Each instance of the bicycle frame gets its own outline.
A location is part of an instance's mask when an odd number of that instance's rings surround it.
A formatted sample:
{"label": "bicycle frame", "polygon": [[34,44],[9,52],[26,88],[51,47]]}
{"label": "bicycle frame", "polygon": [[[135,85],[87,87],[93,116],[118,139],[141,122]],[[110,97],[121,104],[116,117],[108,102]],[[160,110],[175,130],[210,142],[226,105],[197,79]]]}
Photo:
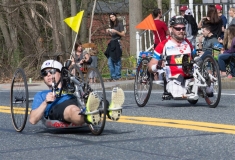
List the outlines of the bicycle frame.
{"label": "bicycle frame", "polygon": [[[206,80],[201,74],[199,71],[199,67],[200,68],[196,63],[193,63],[193,83],[190,83],[190,82],[183,87],[188,88],[192,86],[193,86],[191,90],[191,93],[190,94],[182,95],[182,99],[197,100],[199,98],[198,91],[199,87],[207,87]],[[163,69],[159,70],[158,73],[161,73],[166,74],[165,70],[166,70],[164,66]],[[209,76],[210,80],[217,80],[217,78],[216,78],[209,73]],[[164,83],[155,83],[158,85],[163,86],[167,84],[161,85]],[[177,99],[179,99],[178,96]],[[169,99],[168,97],[167,99]]]}

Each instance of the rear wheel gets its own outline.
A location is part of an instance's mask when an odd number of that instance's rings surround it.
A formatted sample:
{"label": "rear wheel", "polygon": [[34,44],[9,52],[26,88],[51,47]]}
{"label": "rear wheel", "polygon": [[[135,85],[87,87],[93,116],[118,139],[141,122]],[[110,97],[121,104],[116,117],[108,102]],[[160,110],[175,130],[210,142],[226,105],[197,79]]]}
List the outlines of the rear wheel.
{"label": "rear wheel", "polygon": [[95,92],[98,96],[100,100],[99,108],[101,119],[98,125],[95,125],[89,124],[89,127],[91,131],[94,135],[99,135],[102,133],[105,126],[107,112],[108,104],[106,98],[106,94],[104,85],[103,80],[100,73],[97,68],[90,67],[87,72],[86,75],[84,88],[84,92],[86,93]]}
{"label": "rear wheel", "polygon": [[19,68],[15,71],[11,84],[11,91],[10,95],[11,107],[11,116],[13,124],[14,127],[16,131],[21,132],[24,128],[27,121],[28,111],[29,102],[28,87],[26,77],[24,72],[23,69]]}
{"label": "rear wheel", "polygon": [[211,55],[208,55],[203,62],[201,69],[201,73],[203,77],[206,81],[207,87],[202,88],[203,93],[205,98],[206,103],[210,106],[209,107],[215,108],[219,104],[221,95],[221,80],[220,73],[219,69],[218,64]]}
{"label": "rear wheel", "polygon": [[134,94],[135,100],[138,106],[140,107],[144,107],[147,103],[149,99],[151,92],[152,88],[153,74],[149,73],[148,68],[149,59],[147,58],[145,58],[141,60],[140,63],[137,68],[136,73],[134,85]]}

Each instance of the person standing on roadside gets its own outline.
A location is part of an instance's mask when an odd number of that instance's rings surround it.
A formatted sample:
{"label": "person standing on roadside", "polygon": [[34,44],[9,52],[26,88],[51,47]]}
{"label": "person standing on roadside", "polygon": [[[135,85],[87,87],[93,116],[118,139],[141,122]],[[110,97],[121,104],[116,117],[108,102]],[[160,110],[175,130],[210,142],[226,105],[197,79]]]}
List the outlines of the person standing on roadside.
{"label": "person standing on roadside", "polygon": [[231,24],[235,24],[235,7],[231,7],[229,10],[229,16],[232,17],[232,21],[230,22],[228,26],[233,25]]}
{"label": "person standing on roadside", "polygon": [[154,18],[154,22],[157,29],[157,31],[153,31],[154,35],[154,49],[161,41],[165,40],[167,35],[169,35],[169,31],[167,26],[166,23],[161,20],[161,18],[162,14],[160,9],[159,8],[155,8],[157,9],[154,9],[152,14]]}
{"label": "person standing on roadside", "polygon": [[[215,7],[217,10],[218,16],[222,19],[223,23],[223,26],[225,30],[226,28],[227,23],[227,19],[222,13],[222,9],[223,9],[221,5],[217,4],[216,3]],[[222,30],[220,38],[221,36],[222,40],[224,36],[224,30],[223,32]]]}
{"label": "person standing on roadside", "polygon": [[189,8],[186,6],[181,6],[180,9],[180,15],[183,16],[185,15],[185,11]]}
{"label": "person standing on roadside", "polygon": [[125,36],[124,27],[122,23],[121,24],[117,18],[117,17],[116,13],[111,13],[110,15],[109,13],[110,23],[110,28],[108,29],[106,29],[106,33],[108,33],[111,37],[111,39],[105,52],[105,54],[108,59],[108,66],[110,71],[110,75],[111,77],[110,81],[115,81],[120,79],[121,77],[121,67],[122,67],[121,63],[122,51],[120,41],[122,39],[120,38]]}
{"label": "person standing on roadside", "polygon": [[194,48],[195,48],[196,44],[196,37],[198,33],[198,29],[197,24],[195,18],[194,18],[191,10],[189,9],[188,8],[185,12],[184,18],[186,19],[188,23],[186,25],[186,38],[190,41]]}

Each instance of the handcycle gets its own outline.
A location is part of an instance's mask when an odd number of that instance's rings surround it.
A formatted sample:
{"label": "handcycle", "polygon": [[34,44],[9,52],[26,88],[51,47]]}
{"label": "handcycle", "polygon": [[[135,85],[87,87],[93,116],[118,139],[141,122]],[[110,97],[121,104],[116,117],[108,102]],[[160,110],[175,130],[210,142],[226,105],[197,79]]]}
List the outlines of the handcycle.
{"label": "handcycle", "polygon": [[[80,109],[84,110],[90,92],[96,92],[100,100],[100,102],[98,110],[93,112],[100,113],[101,119],[97,125],[85,124],[81,126],[71,123],[66,123],[56,120],[51,120],[48,118],[42,118],[42,123],[48,128],[74,128],[83,127],[88,125],[93,135],[100,135],[103,131],[105,126],[108,104],[106,98],[106,94],[104,85],[103,80],[100,73],[97,68],[89,67],[87,71],[87,75],[92,72],[96,72],[96,83],[89,83],[89,76],[84,77],[79,67],[75,64],[71,66],[71,60],[67,60],[61,70],[61,79],[62,87],[60,91],[56,96],[60,96],[62,91],[66,91],[72,93],[76,96]],[[21,132],[25,127],[29,111],[29,103],[34,99],[29,97],[28,86],[26,76],[24,70],[21,68],[17,68],[13,76],[11,84],[10,100],[11,106],[11,116],[14,128],[17,132]],[[56,92],[55,91],[57,87],[55,83],[52,86],[52,92]]]}
{"label": "handcycle", "polygon": [[[158,73],[163,79],[155,82],[158,85],[162,86],[163,88],[162,100],[172,100],[170,99],[179,100],[187,100],[191,104],[197,104],[199,97],[204,98],[209,107],[215,108],[219,103],[221,95],[221,81],[219,69],[218,65],[214,58],[210,55],[207,55],[204,60],[201,66],[197,65],[194,61],[189,59],[189,56],[182,56],[182,63],[183,71],[191,77],[189,82],[185,84],[185,88],[188,92],[180,97],[173,97],[172,94],[167,91],[166,87],[167,85],[166,68],[159,66]],[[137,65],[134,86],[134,95],[136,103],[140,107],[144,107],[147,103],[150,97],[153,84],[153,73],[148,72],[148,64],[152,57],[150,53],[148,56],[139,56],[139,60]],[[207,94],[208,88],[214,91]]]}

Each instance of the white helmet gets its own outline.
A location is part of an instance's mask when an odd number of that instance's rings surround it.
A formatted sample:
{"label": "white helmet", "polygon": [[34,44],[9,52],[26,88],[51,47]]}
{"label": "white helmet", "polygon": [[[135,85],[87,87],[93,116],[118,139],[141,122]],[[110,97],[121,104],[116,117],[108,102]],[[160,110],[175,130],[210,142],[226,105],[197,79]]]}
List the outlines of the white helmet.
{"label": "white helmet", "polygon": [[62,68],[62,64],[59,62],[55,60],[47,60],[45,61],[44,61],[41,67],[41,71],[46,68],[54,68],[59,70],[60,72]]}

